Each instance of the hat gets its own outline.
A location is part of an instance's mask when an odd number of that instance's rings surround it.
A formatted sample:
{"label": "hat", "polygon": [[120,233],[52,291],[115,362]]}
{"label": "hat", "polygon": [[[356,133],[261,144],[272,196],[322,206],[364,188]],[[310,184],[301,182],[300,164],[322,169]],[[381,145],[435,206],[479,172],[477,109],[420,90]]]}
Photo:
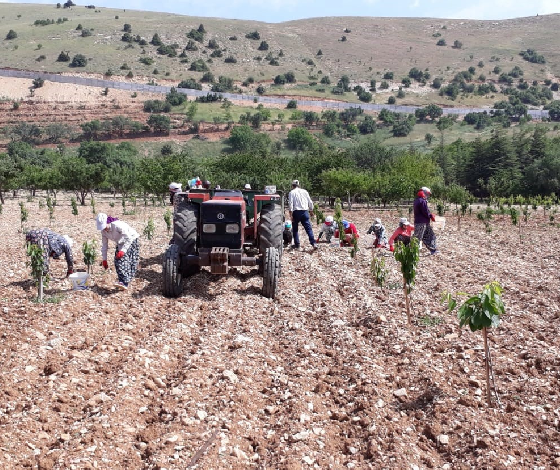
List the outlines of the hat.
{"label": "hat", "polygon": [[182,184],[180,183],[173,182],[169,184],[169,190],[173,192],[180,192],[182,189]]}
{"label": "hat", "polygon": [[97,230],[101,231],[102,230],[107,226],[107,214],[103,213],[99,213],[97,216],[96,221],[96,226]]}
{"label": "hat", "polygon": [[408,222],[407,218],[403,217],[404,218],[400,218],[399,223],[399,224],[404,225],[411,225],[409,221]]}
{"label": "hat", "polygon": [[327,216],[325,219],[325,224],[327,225],[331,225],[334,221],[334,220],[333,216]]}
{"label": "hat", "polygon": [[74,242],[68,235],[63,235],[63,237],[65,240],[67,244],[70,248],[73,246]]}
{"label": "hat", "polygon": [[426,194],[431,195],[431,191],[430,188],[426,187],[422,187],[421,190]]}
{"label": "hat", "polygon": [[425,198],[426,196],[423,190],[419,190],[417,194],[418,197]]}
{"label": "hat", "polygon": [[342,220],[342,224],[345,229],[347,229],[349,227],[350,223],[348,221],[344,220]]}
{"label": "hat", "polygon": [[286,221],[285,223],[285,227],[289,229],[290,228],[292,227],[292,222],[290,221]]}
{"label": "hat", "polygon": [[300,182],[299,184],[299,180],[296,179],[292,181],[292,186],[299,186]]}
{"label": "hat", "polygon": [[245,183],[244,189],[247,190],[251,190],[251,186],[248,182],[246,185]]}
{"label": "hat", "polygon": [[379,218],[375,218],[374,221],[374,225],[381,225],[381,219]]}

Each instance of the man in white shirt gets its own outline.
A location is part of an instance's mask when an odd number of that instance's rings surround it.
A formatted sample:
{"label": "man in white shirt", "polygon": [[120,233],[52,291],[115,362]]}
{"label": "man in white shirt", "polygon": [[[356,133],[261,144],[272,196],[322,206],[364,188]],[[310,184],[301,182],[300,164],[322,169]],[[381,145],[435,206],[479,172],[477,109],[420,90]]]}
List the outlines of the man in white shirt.
{"label": "man in white shirt", "polygon": [[313,214],[313,203],[307,191],[299,187],[299,181],[295,179],[292,183],[292,189],[289,194],[288,198],[290,215],[292,222],[292,230],[294,243],[293,248],[300,249],[300,243],[298,229],[299,223],[301,223],[307,234],[313,249],[317,249],[317,247],[311,224],[310,218]]}

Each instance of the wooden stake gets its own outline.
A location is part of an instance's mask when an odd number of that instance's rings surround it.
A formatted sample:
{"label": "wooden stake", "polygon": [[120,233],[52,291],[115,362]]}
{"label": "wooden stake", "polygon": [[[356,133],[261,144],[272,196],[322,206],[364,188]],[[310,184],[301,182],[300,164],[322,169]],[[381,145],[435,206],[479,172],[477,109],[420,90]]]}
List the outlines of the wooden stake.
{"label": "wooden stake", "polygon": [[408,324],[411,325],[411,324],[410,303],[406,280],[405,280],[403,276],[403,290],[405,298],[406,309]]}
{"label": "wooden stake", "polygon": [[43,276],[40,276],[39,280],[38,293],[38,299],[41,303],[43,300]]}
{"label": "wooden stake", "polygon": [[486,383],[487,389],[487,397],[488,407],[492,407],[491,393],[490,378],[490,364],[489,357],[488,334],[486,326],[483,330],[484,345],[485,361]]}

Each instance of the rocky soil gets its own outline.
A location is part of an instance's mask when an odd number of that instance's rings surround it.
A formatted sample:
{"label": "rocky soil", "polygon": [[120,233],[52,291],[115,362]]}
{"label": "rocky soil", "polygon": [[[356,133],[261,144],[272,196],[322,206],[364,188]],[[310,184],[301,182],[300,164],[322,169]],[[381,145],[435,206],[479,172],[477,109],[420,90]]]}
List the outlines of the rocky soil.
{"label": "rocky soil", "polygon": [[[1,214],[0,287],[0,467],[46,469],[327,468],[446,469],[546,469],[560,466],[559,330],[558,230],[539,209],[520,230],[496,216],[489,235],[473,213],[458,226],[449,213],[446,229],[437,233],[441,255],[429,257],[423,249],[413,299],[414,325],[407,326],[401,279],[395,260],[387,252],[388,284],[384,289],[375,286],[369,271],[371,238],[365,232],[376,215],[392,230],[399,214],[364,209],[345,214],[362,232],[357,261],[352,261],[347,251],[323,244],[318,252],[284,252],[278,297],[273,301],[260,296],[261,281],[256,268],[245,268],[226,277],[213,276],[206,270],[185,282],[183,296],[172,300],[161,296],[161,258],[168,241],[162,207],[138,207],[136,216],[121,216],[141,233],[151,215],[158,229],[154,240],[141,239],[141,269],[128,292],[114,289],[115,273],[96,266],[91,290],[73,292],[64,277],[65,261],[51,261],[54,278],[46,291],[47,303],[36,303],[36,289],[27,269],[17,200],[8,199]],[[507,315],[490,336],[500,405],[486,406],[482,334],[459,330],[456,316],[447,314],[439,299],[444,291],[475,293],[493,279],[503,284]],[[85,269],[80,247],[84,240],[99,239],[90,207],[80,207],[80,217],[72,216],[68,195],[61,195],[52,229],[74,237],[77,269]],[[49,226],[47,209],[39,209],[38,199],[25,203],[31,213],[27,227]],[[97,200],[97,208],[121,217],[120,200],[110,209],[108,200]]]}

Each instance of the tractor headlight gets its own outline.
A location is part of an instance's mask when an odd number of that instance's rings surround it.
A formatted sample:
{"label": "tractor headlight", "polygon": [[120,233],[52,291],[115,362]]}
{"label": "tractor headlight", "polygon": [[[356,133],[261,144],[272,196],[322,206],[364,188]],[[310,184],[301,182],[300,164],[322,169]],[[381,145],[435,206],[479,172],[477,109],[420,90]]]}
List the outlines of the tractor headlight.
{"label": "tractor headlight", "polygon": [[216,231],[216,224],[209,224],[205,223],[204,225],[203,223],[203,232],[206,233],[215,233]]}
{"label": "tractor headlight", "polygon": [[226,224],[226,233],[231,234],[235,234],[239,233],[239,225],[237,224]]}

